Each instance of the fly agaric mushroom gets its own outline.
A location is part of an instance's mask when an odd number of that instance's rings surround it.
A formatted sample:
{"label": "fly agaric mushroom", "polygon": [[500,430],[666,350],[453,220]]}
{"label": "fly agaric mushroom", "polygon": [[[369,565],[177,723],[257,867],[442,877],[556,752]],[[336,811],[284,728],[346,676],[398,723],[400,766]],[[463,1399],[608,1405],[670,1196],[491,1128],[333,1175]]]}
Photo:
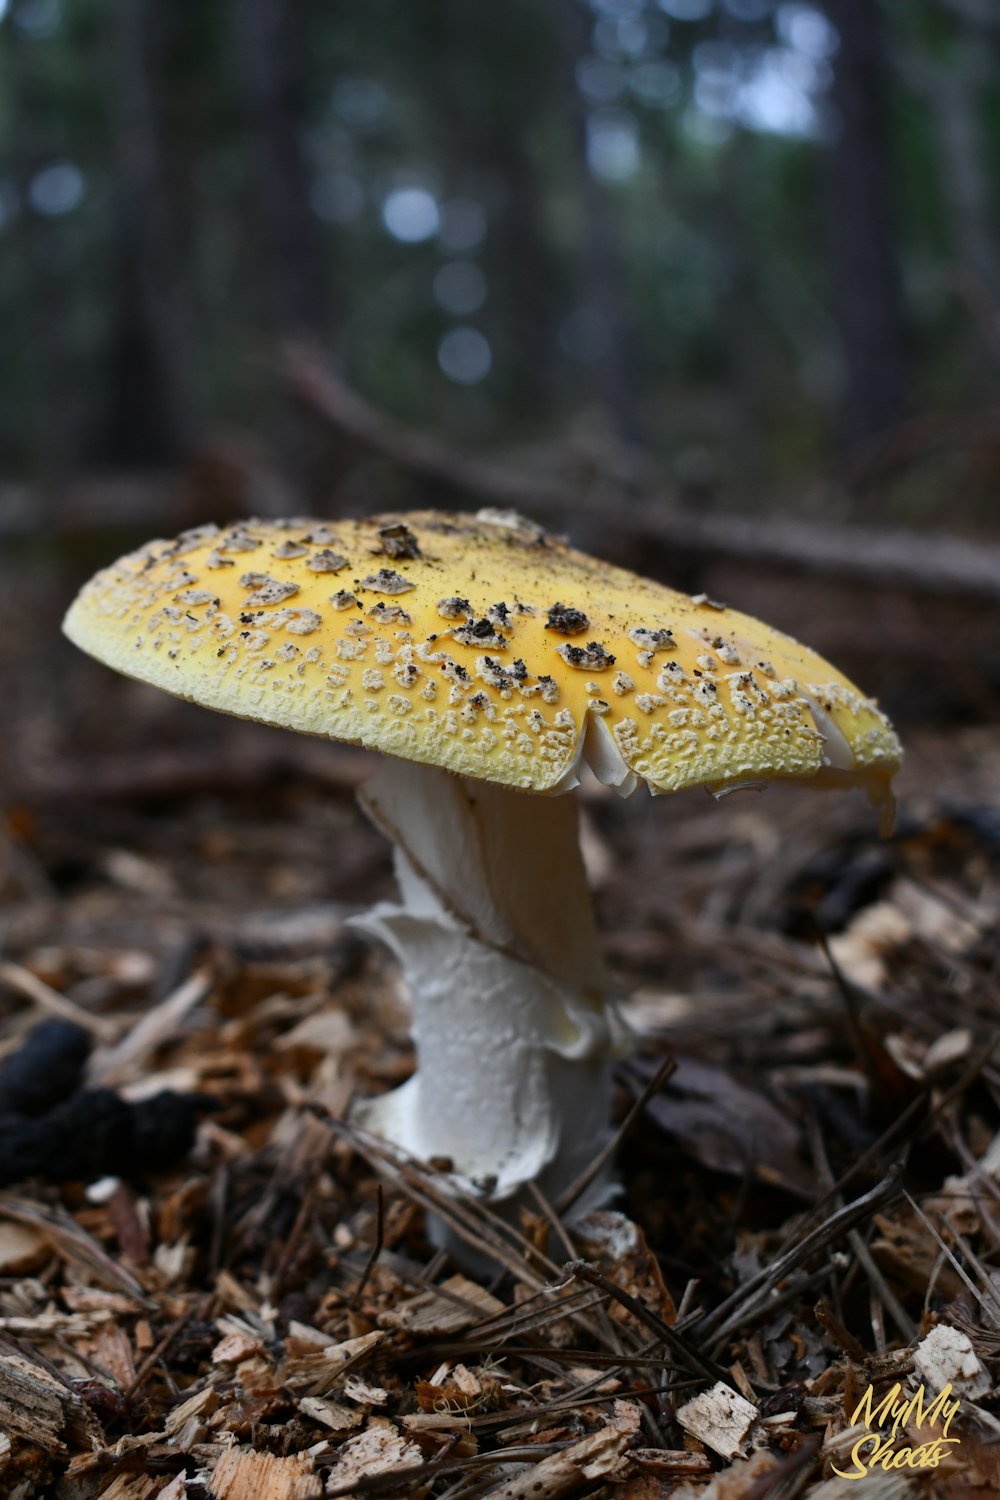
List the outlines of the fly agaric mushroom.
{"label": "fly agaric mushroom", "polygon": [[532,1180],[555,1198],[607,1140],[612,1062],[624,1043],[599,949],[578,843],[573,799],[559,795],[578,785],[581,762],[624,796],[643,783],[655,794],[703,785],[715,793],[784,778],[819,787],[860,786],[887,809],[902,751],[879,708],[823,659],[780,632],[698,595],[694,599],[582,554],[516,515],[483,510],[476,517],[431,511],[358,520],[250,521],[224,530],[210,525],[144,547],[97,575],[78,596],[64,623],[71,641],[115,669],[197,703],[238,716],[369,747],[384,754],[361,799],[372,820],[393,840],[400,899],[361,918],[396,954],[411,996],[418,1069],[406,1084],[363,1107],[363,1124],[418,1158],[449,1157],[457,1174],[498,1201]]}

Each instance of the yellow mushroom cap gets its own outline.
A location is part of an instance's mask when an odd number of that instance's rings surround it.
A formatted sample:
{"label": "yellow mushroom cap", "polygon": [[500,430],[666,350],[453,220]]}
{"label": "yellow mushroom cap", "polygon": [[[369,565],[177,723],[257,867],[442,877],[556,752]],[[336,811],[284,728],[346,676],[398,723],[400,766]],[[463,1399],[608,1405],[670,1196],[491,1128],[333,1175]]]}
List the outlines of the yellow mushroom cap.
{"label": "yellow mushroom cap", "polygon": [[639,779],[658,793],[704,784],[714,791],[781,778],[864,785],[875,800],[885,801],[902,756],[898,738],[880,709],[825,660],[776,629],[701,596],[693,598],[580,553],[518,516],[487,511],[474,516],[429,511],[354,520],[252,520],[226,528],[202,526],[171,541],[153,541],[100,573],[85,586],[67,614],[64,629],[74,643],[109,666],[178,696],[238,716],[344,741],[540,794],[568,788],[582,754],[606,780],[629,788]]}

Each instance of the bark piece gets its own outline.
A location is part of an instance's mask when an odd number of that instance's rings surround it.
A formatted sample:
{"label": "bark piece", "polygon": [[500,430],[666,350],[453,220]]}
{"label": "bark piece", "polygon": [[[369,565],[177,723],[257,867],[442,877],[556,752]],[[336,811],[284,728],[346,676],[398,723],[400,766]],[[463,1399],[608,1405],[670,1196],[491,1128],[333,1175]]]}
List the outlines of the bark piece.
{"label": "bark piece", "polygon": [[9,1436],[24,1438],[53,1455],[67,1453],[67,1443],[92,1448],[103,1446],[105,1439],[100,1424],[81,1398],[40,1365],[17,1353],[0,1354],[0,1430]]}

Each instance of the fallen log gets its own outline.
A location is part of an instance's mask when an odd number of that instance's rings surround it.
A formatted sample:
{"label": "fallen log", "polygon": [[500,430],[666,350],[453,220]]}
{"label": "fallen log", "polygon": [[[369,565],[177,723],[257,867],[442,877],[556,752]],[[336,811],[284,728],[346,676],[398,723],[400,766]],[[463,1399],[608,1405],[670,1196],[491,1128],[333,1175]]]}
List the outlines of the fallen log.
{"label": "fallen log", "polygon": [[486,506],[519,509],[558,528],[577,520],[613,522],[636,540],[649,538],[685,557],[727,558],[929,595],[1000,601],[1000,546],[951,534],[688,509],[660,495],[610,496],[608,481],[602,479],[599,494],[557,479],[516,471],[501,464],[456,452],[441,440],[396,422],[360,397],[310,350],[296,344],[285,349],[285,366],[296,395],[324,422],[413,473]]}

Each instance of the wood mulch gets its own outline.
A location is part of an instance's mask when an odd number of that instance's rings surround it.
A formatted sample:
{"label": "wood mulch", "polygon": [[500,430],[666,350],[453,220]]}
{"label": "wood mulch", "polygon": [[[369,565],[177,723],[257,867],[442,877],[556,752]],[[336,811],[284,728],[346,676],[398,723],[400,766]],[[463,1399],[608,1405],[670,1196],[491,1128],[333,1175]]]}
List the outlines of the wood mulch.
{"label": "wood mulch", "polygon": [[[878,1467],[858,1492],[872,1500],[929,1495],[975,1500],[1000,1490],[1000,1062],[996,1057],[1000,888],[1000,734],[995,729],[911,730],[897,834],[881,843],[862,800],[773,789],[763,796],[619,801],[592,787],[581,797],[584,847],[607,947],[638,1042],[618,1076],[620,1198],[581,1222],[538,1197],[515,1229],[444,1189],[441,1166],[387,1165],[350,1123],[351,1098],[396,1086],[412,1068],[404,1000],[389,958],[354,934],[347,919],[392,889],[387,849],[353,806],[365,758],[207,716],[125,683],[92,700],[90,666],[82,678],[26,689],[4,735],[0,848],[0,1494],[14,1500],[236,1500],[349,1495],[710,1500],[837,1500],[865,1425],[851,1420],[870,1385],[874,1400],[949,1383],[960,1403],[939,1468]],[[943,1435],[907,1413],[885,1460]],[[469,1260],[435,1249],[427,1213],[446,1215]],[[60,704],[73,734],[51,723]]]}

